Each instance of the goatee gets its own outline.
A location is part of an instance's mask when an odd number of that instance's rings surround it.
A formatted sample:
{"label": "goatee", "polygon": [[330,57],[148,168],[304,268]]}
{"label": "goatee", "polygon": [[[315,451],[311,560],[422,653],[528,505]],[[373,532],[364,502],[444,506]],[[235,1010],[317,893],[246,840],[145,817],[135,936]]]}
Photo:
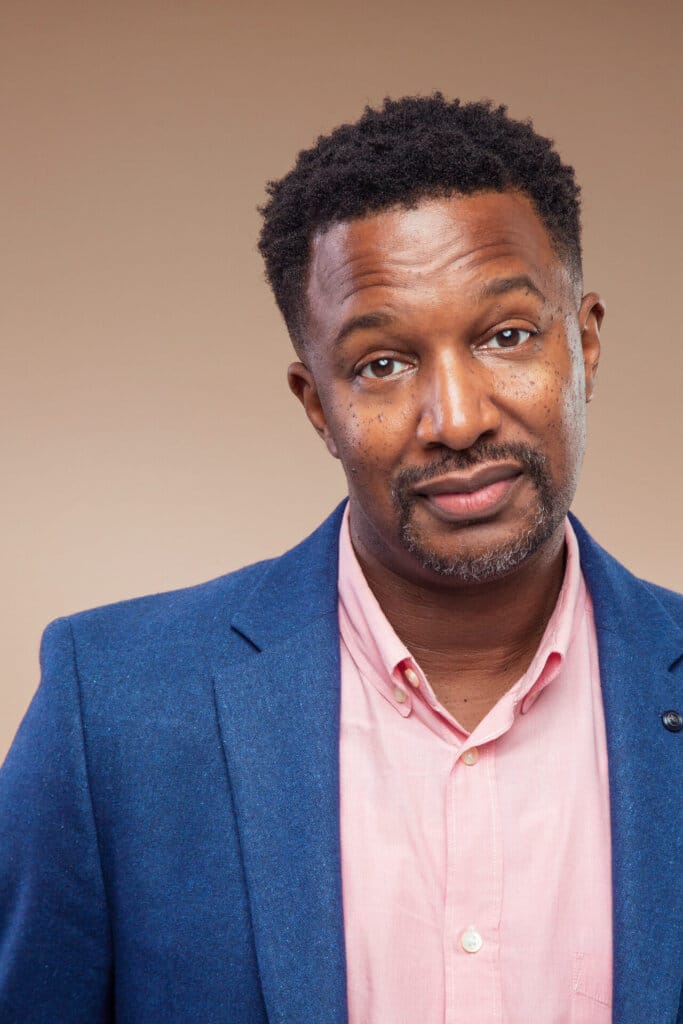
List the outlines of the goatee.
{"label": "goatee", "polygon": [[[448,451],[426,471],[424,467],[409,468],[400,472],[393,487],[393,502],[398,513],[401,544],[420,562],[425,569],[467,583],[485,582],[507,575],[537,551],[553,534],[565,516],[569,503],[565,494],[560,494],[553,486],[545,455],[526,444],[501,444],[481,443],[464,452]],[[415,486],[451,472],[471,468],[481,464],[489,465],[501,461],[514,461],[532,482],[536,492],[536,505],[532,521],[515,537],[508,542],[483,552],[462,550],[457,556],[446,557],[425,544],[415,523],[414,509],[421,497],[414,491]],[[463,522],[453,526],[455,531],[463,529],[469,523]]]}

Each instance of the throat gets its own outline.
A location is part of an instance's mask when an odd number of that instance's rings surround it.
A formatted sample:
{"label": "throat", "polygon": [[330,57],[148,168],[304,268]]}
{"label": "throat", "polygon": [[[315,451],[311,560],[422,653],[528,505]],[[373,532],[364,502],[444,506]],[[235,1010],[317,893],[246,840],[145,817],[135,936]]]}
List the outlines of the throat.
{"label": "throat", "polygon": [[515,573],[486,584],[455,588],[442,586],[422,587],[370,564],[361,563],[367,580],[385,615],[427,677],[440,703],[464,727],[470,732],[529,668],[556,604],[564,576],[565,550],[562,536],[553,553],[547,553],[545,560],[531,559]]}
{"label": "throat", "polygon": [[439,703],[467,733],[472,732],[505,694],[526,673],[535,652],[513,664],[500,666],[492,663],[487,672],[482,672],[480,665],[469,672],[463,671],[456,673],[430,663],[430,659],[415,657],[426,675]]}

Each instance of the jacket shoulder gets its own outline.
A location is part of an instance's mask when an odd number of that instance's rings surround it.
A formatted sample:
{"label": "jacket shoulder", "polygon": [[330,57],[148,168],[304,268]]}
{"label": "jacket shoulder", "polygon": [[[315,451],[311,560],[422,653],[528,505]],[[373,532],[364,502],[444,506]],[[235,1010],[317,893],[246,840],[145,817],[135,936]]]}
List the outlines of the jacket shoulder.
{"label": "jacket shoulder", "polygon": [[270,559],[250,565],[212,580],[185,588],[129,599],[60,618],[46,627],[41,644],[41,664],[43,675],[49,674],[52,661],[61,659],[65,643],[71,648],[75,667],[86,698],[107,699],[117,692],[128,693],[141,687],[150,694],[162,688],[168,689],[173,679],[176,686],[190,685],[191,680],[205,676],[210,651],[221,650],[230,655],[247,653],[248,643],[230,627],[235,613],[277,559]]}
{"label": "jacket shoulder", "polygon": [[145,686],[163,677],[181,679],[203,673],[215,656],[244,656],[254,649],[254,645],[235,624],[244,608],[249,607],[269,620],[284,620],[320,589],[314,578],[319,575],[328,580],[334,575],[332,589],[336,598],[336,572],[330,566],[343,510],[343,504],[310,536],[280,556],[257,562],[212,580],[191,587],[135,598],[85,611],[60,619],[46,630],[43,645],[43,658],[49,657],[56,639],[70,633],[79,674],[103,687],[107,681],[122,686],[144,678]]}
{"label": "jacket shoulder", "polygon": [[642,623],[646,617],[652,628],[659,628],[658,623],[679,630],[683,627],[683,595],[636,576],[596,542],[574,515],[569,515],[579,543],[582,570],[603,626],[609,629],[612,622],[618,622],[618,628],[628,634],[634,623]]}
{"label": "jacket shoulder", "polygon": [[57,621],[68,623],[77,638],[88,638],[91,642],[117,636],[129,642],[134,638],[150,642],[155,635],[177,632],[205,633],[217,621],[224,625],[225,621],[279,559],[275,558],[257,562],[211,580],[183,588],[132,598],[82,611],[65,617]]}

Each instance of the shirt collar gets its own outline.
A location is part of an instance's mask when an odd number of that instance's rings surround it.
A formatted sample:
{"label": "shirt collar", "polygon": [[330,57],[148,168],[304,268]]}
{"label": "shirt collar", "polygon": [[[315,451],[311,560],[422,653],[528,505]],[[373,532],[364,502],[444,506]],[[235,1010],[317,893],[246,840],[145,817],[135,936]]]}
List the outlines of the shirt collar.
{"label": "shirt collar", "polygon": [[[339,570],[338,581],[340,630],[343,641],[361,674],[374,684],[404,718],[411,713],[412,706],[411,685],[404,685],[406,668],[419,672],[410,652],[389,623],[365,578],[351,541],[349,523],[349,507],[347,503],[341,525],[339,543]],[[420,671],[419,680],[424,678]]]}

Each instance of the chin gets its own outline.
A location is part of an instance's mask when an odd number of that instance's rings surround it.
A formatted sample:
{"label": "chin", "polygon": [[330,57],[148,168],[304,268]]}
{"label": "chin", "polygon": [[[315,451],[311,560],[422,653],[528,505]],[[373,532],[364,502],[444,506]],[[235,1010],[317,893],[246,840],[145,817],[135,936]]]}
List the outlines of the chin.
{"label": "chin", "polygon": [[450,550],[437,547],[415,527],[412,517],[405,519],[401,525],[400,537],[402,545],[423,569],[438,576],[462,583],[481,583],[494,581],[512,573],[538,552],[553,536],[564,519],[566,512],[563,508],[552,511],[540,509],[535,521],[511,538],[474,543],[456,535],[458,545],[452,545]]}

